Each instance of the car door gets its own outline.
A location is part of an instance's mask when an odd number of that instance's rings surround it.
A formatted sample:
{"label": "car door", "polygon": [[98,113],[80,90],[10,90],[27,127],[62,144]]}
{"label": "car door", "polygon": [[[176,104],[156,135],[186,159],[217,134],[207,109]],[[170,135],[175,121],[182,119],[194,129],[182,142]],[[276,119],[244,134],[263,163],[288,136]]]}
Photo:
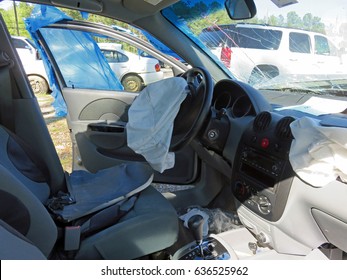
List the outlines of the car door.
{"label": "car door", "polygon": [[288,73],[285,74],[297,74],[301,75],[310,74],[316,74],[320,71],[314,64],[314,60],[313,56],[312,47],[311,37],[306,33],[293,31],[289,33],[289,39],[288,50],[289,50],[287,59],[288,62],[285,68]]}
{"label": "car door", "polygon": [[101,49],[101,50],[105,56],[111,68],[118,78],[122,77],[123,75],[129,71],[129,58],[124,54],[116,50],[109,50]]}
{"label": "car door", "polygon": [[338,50],[328,38],[322,35],[314,35],[314,45],[315,63],[322,73],[328,74],[332,74],[343,73],[341,61],[341,58],[339,57]]}
{"label": "car door", "polygon": [[[182,72],[186,70],[185,66],[158,52],[149,44],[133,36],[112,30],[108,27],[91,24],[75,23],[71,21],[67,23],[59,23],[46,27],[39,28],[36,33],[49,60],[55,78],[67,108],[67,113],[66,117],[71,136],[73,147],[73,169],[86,169],[92,172],[128,161],[145,161],[143,157],[135,153],[127,146],[126,131],[126,126],[128,119],[128,110],[136,96],[142,93],[131,93],[123,90],[116,75],[112,72],[106,59],[96,43],[84,42],[81,38],[92,38],[96,40],[111,40],[130,45],[134,48],[140,48],[168,64],[173,66],[174,71]],[[163,173],[155,172],[155,181],[173,184],[187,184],[192,182],[197,178],[199,165],[198,158],[192,148],[188,147],[175,154],[176,162],[174,168],[167,170]],[[97,59],[92,62],[90,58],[98,51],[101,55],[96,55]],[[66,35],[72,31],[72,35]]]}

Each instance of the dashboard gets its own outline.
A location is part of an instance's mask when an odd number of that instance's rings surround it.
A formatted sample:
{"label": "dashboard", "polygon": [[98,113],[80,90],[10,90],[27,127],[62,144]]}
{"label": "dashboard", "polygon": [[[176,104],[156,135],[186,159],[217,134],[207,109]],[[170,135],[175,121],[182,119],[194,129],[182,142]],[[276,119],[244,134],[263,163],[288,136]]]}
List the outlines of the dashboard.
{"label": "dashboard", "polygon": [[251,210],[267,220],[274,221],[278,220],[281,216],[284,210],[292,181],[294,175],[288,157],[291,143],[293,138],[290,128],[290,123],[295,119],[291,117],[285,117],[267,111],[263,111],[255,117],[244,132],[241,139],[234,164],[232,180],[232,189],[235,196],[238,200]]}
{"label": "dashboard", "polygon": [[212,103],[212,115],[203,137],[203,142],[205,146],[221,154],[229,163],[232,167],[231,186],[234,195],[238,201],[258,215],[270,221],[275,221],[280,218],[284,210],[293,177],[293,173],[288,158],[290,148],[293,137],[291,133],[290,125],[295,119],[289,116],[283,116],[270,110],[267,104],[259,93],[247,85],[237,81],[223,80],[215,85]]}
{"label": "dashboard", "polygon": [[211,115],[202,134],[200,141],[207,149],[212,150],[225,160],[230,167],[230,190],[237,203],[237,210],[242,223],[256,235],[266,236],[267,243],[278,252],[284,253],[305,254],[325,243],[331,243],[346,251],[347,247],[347,239],[339,232],[347,232],[347,215],[344,209],[347,188],[345,184],[337,180],[322,188],[317,188],[300,179],[290,166],[289,155],[292,143],[295,139],[292,134],[290,126],[298,117],[282,112],[275,112],[259,91],[241,82],[229,80],[222,80],[215,85],[212,103]]}

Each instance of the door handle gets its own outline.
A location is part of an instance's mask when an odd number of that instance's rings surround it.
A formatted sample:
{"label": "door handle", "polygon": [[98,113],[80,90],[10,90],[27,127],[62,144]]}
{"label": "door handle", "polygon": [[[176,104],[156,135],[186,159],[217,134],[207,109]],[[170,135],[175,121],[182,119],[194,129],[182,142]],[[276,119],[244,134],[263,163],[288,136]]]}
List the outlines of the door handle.
{"label": "door handle", "polygon": [[90,124],[88,125],[88,129],[92,131],[116,133],[124,133],[125,129],[125,127],[121,125],[110,124],[100,123],[101,124],[96,123],[94,124]]}

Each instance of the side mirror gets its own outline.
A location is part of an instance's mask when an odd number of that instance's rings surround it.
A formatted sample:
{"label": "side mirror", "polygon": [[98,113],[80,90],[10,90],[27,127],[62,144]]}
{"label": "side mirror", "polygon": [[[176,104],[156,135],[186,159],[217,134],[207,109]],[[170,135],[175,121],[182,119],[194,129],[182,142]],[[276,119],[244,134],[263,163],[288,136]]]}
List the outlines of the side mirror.
{"label": "side mirror", "polygon": [[30,53],[31,55],[33,53],[32,48],[31,48],[27,45],[25,45],[25,49],[27,49]]}
{"label": "side mirror", "polygon": [[225,6],[230,18],[234,20],[239,20],[253,18],[256,14],[256,8],[255,4],[253,0],[226,0],[225,2]]}

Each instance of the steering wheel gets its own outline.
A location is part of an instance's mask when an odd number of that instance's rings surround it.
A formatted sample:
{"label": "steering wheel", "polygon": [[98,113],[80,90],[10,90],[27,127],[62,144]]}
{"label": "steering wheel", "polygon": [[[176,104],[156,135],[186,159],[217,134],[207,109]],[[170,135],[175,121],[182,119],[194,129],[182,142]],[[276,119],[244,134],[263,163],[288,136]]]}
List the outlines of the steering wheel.
{"label": "steering wheel", "polygon": [[207,70],[201,67],[192,67],[180,76],[186,79],[190,92],[186,98],[182,103],[179,111],[175,119],[171,143],[170,144],[170,151],[175,152],[180,150],[190,143],[195,138],[202,127],[211,107],[213,94],[213,86],[214,84],[211,76]]}

